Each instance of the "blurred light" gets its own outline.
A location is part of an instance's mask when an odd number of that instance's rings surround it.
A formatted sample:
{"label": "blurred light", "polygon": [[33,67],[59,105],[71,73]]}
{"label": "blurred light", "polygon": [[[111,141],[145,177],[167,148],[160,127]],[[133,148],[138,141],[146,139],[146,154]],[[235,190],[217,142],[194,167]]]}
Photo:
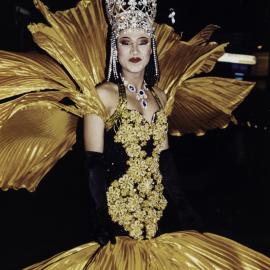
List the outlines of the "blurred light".
{"label": "blurred light", "polygon": [[31,12],[23,7],[17,5],[15,8],[16,12],[20,13],[25,16],[30,16],[31,14]]}
{"label": "blurred light", "polygon": [[172,24],[175,24],[176,20],[175,21],[175,16],[176,14],[173,8],[170,8],[169,12],[170,10],[170,12],[169,16],[167,17],[171,19]]}
{"label": "blurred light", "polygon": [[258,45],[257,48],[258,49],[260,50],[264,47],[262,45]]}
{"label": "blurred light", "polygon": [[232,63],[241,64],[252,65],[256,65],[256,57],[252,55],[236,54],[229,53],[225,53],[225,54],[217,60],[220,62]]}
{"label": "blurred light", "polygon": [[237,72],[236,71],[235,76],[240,76],[241,77],[245,75],[244,73]]}

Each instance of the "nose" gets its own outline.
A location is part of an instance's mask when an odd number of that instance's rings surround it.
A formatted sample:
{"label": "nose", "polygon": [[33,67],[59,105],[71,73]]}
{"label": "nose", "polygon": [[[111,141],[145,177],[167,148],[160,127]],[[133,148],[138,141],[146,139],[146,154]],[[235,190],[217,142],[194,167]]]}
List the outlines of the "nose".
{"label": "nose", "polygon": [[135,43],[133,43],[132,46],[131,51],[133,55],[136,54],[138,54],[138,45]]}

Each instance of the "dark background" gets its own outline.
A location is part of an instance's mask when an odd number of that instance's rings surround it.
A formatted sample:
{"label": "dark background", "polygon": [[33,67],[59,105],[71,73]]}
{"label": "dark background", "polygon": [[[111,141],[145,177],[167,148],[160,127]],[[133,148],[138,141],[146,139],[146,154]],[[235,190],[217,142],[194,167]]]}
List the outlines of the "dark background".
{"label": "dark background", "polygon": [[[170,8],[174,8],[176,15],[176,22],[174,26],[177,32],[183,32],[183,39],[188,39],[210,23],[218,24],[222,28],[213,36],[213,40],[220,42],[231,42],[226,51],[233,53],[254,54],[263,61],[265,68],[256,70],[249,66],[218,63],[215,70],[210,74],[234,78],[237,71],[242,71],[244,79],[256,81],[257,85],[251,94],[240,106],[235,113],[239,125],[230,125],[226,130],[214,130],[201,137],[190,135],[179,138],[171,138],[171,144],[187,194],[192,204],[204,221],[206,230],[229,237],[270,256],[270,235],[269,226],[270,198],[269,193],[270,183],[269,152],[270,148],[269,97],[269,72],[270,30],[270,1],[235,0],[231,1],[184,1],[160,0],[157,21],[172,24],[168,17]],[[0,224],[0,270],[18,269],[51,256],[58,252],[68,249],[91,240],[89,196],[83,170],[82,148],[79,142],[70,153],[61,159],[42,181],[36,192],[32,193],[22,190],[16,191],[0,192],[1,219]],[[35,9],[31,0],[10,0],[0,2],[0,49],[16,51],[25,51],[37,49],[26,29],[28,22],[44,20]],[[69,8],[74,6],[76,1],[58,0],[44,2],[53,10]]]}

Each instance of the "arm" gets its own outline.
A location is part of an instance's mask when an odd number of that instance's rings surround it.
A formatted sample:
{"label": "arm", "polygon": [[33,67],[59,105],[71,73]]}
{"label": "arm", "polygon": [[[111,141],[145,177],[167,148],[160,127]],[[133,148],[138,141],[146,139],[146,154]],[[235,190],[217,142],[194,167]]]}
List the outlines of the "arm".
{"label": "arm", "polygon": [[[108,214],[106,195],[107,188],[106,181],[106,174],[104,156],[103,152],[104,150],[104,131],[105,125],[103,121],[100,117],[96,115],[89,114],[84,116],[84,134],[85,156],[85,165],[87,172],[87,177],[89,186],[90,194],[93,200],[95,209],[96,219],[96,227],[95,240],[102,246],[106,245],[110,241],[115,244],[115,239],[112,231],[110,227],[110,218]],[[104,101],[105,107],[106,105]]]}
{"label": "arm", "polygon": [[[180,176],[178,172],[177,166],[174,160],[174,158],[169,147],[168,136],[167,136],[165,144],[160,154],[160,162],[159,160],[160,171],[162,175],[165,195],[170,203],[172,204],[177,221],[179,227],[180,224],[181,229],[197,229],[201,230],[202,226],[201,220],[197,213],[192,209],[192,207],[187,199],[184,194]],[[167,101],[167,97],[165,93],[161,90],[157,88],[157,93],[158,93],[163,106],[164,108]]]}
{"label": "arm", "polygon": [[184,193],[182,184],[181,183],[181,179],[173,156],[170,149],[165,149],[160,154],[160,163],[159,163],[161,175],[162,175],[162,180],[164,187],[165,196],[171,205],[173,209],[173,214],[176,219],[176,224],[178,228],[176,228],[182,230],[191,229],[195,229],[200,231],[204,228],[200,217],[192,207],[189,202]]}
{"label": "arm", "polygon": [[85,151],[93,151],[101,153],[103,153],[104,147],[104,130],[105,126],[103,121],[99,116],[95,115],[89,115],[89,114],[84,116],[84,145]]}
{"label": "arm", "polygon": [[[86,151],[93,151],[103,153],[104,147],[104,131],[105,125],[101,117],[92,114],[84,115],[84,145]],[[97,92],[108,113],[108,115],[112,115],[117,106],[118,98],[118,90],[117,86],[111,83],[104,83],[97,87]]]}

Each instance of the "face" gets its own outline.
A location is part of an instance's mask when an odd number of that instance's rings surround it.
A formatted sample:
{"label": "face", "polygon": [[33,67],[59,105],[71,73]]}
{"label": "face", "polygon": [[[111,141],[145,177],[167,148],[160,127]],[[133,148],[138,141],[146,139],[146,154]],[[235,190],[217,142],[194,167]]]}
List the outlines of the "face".
{"label": "face", "polygon": [[135,31],[132,30],[128,31],[122,31],[119,36],[117,40],[117,49],[119,62],[122,67],[123,73],[127,72],[134,73],[138,73],[143,72],[149,61],[152,52],[151,45],[151,38],[143,31]]}

